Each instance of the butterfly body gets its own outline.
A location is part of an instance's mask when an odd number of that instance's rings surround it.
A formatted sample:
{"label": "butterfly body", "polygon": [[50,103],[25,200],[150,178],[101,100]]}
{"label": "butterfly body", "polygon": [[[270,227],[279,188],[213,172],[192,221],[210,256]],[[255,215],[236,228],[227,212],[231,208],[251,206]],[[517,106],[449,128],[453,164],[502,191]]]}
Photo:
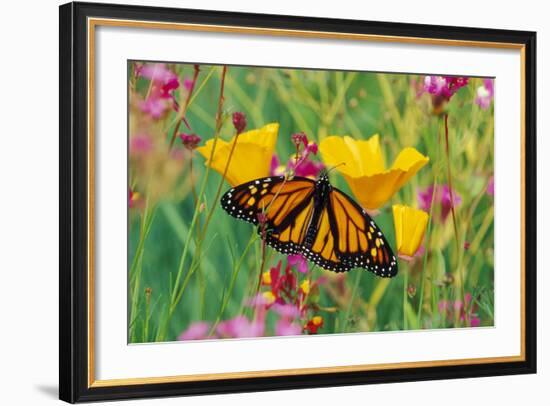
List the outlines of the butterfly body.
{"label": "butterfly body", "polygon": [[387,241],[378,227],[366,212],[354,200],[338,189],[331,185],[326,172],[322,172],[316,181],[300,177],[288,179],[283,176],[257,179],[235,187],[227,192],[221,199],[221,207],[234,217],[258,225],[258,231],[267,244],[283,254],[299,254],[323,268],[337,272],[346,272],[353,268],[364,268],[382,277],[394,277],[397,273],[397,261]]}
{"label": "butterfly body", "polygon": [[318,225],[323,211],[328,203],[328,196],[332,188],[326,175],[322,175],[315,183],[313,198],[313,204],[314,204],[312,217],[309,225],[308,225],[304,243],[304,248],[311,248],[315,240],[318,230]]}

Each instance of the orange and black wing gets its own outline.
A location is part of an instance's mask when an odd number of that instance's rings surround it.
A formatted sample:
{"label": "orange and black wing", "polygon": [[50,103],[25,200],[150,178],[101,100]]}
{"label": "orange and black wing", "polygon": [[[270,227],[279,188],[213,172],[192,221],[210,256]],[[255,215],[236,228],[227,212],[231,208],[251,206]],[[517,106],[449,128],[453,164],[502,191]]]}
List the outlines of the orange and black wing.
{"label": "orange and black wing", "polygon": [[330,209],[326,205],[321,211],[318,222],[316,225],[316,234],[310,247],[304,247],[302,255],[322,268],[336,272],[346,272],[353,268],[350,264],[341,260],[337,253],[337,238],[330,220]]}
{"label": "orange and black wing", "polygon": [[336,242],[334,250],[338,259],[352,268],[364,268],[381,277],[394,277],[398,272],[397,261],[388,242],[380,229],[368,214],[353,200],[340,190],[332,188],[327,206],[329,214],[330,228],[334,234],[333,238]]}
{"label": "orange and black wing", "polygon": [[302,245],[313,211],[313,196],[315,183],[307,178],[296,177],[292,179],[286,179],[282,176],[257,179],[240,185],[228,191],[221,199],[222,208],[234,217],[259,226],[259,215],[265,216],[266,222],[263,229],[258,230],[261,234],[264,230],[266,243],[284,254],[301,253]]}

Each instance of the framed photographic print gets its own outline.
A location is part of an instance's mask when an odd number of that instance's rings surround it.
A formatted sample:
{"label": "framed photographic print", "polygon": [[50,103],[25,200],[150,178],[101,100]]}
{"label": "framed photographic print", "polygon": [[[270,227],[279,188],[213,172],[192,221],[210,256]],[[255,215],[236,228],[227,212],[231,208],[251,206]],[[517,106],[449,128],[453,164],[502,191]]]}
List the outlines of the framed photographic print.
{"label": "framed photographic print", "polygon": [[531,32],[82,3],[70,3],[60,7],[60,398],[68,402],[314,387],[527,373],[536,372],[535,33]]}

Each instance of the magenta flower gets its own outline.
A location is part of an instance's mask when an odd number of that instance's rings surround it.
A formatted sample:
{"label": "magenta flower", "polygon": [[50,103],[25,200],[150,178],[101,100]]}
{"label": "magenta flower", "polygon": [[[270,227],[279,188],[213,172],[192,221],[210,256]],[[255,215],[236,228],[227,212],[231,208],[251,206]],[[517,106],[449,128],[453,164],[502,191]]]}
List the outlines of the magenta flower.
{"label": "magenta flower", "polygon": [[293,266],[295,269],[301,273],[307,273],[308,271],[308,266],[307,261],[302,255],[298,254],[295,254],[287,256],[287,261],[288,265]]}
{"label": "magenta flower", "polygon": [[270,172],[271,176],[282,176],[288,171],[292,172],[295,176],[297,176],[312,178],[316,178],[321,170],[325,168],[324,164],[320,162],[311,160],[311,154],[316,155],[318,152],[318,145],[310,140],[307,144],[304,150],[298,155],[298,159],[296,159],[296,153],[291,155],[286,166],[281,163],[277,155],[273,155],[271,163]]}
{"label": "magenta flower", "polygon": [[169,79],[167,82],[162,84],[160,88],[160,97],[162,98],[169,99],[173,99],[173,91],[177,89],[179,86],[179,81],[178,79],[175,75],[174,77]]}
{"label": "magenta flower", "polygon": [[190,325],[187,329],[178,336],[178,340],[182,341],[187,340],[198,340],[207,338],[208,332],[210,327],[208,323],[204,322],[195,322]]}
{"label": "magenta flower", "polygon": [[424,79],[424,85],[423,90],[428,93],[436,95],[444,93],[447,86],[447,81],[445,77],[441,76],[426,76]]}
{"label": "magenta flower", "polygon": [[288,263],[284,270],[282,269],[282,263],[280,260],[275,267],[271,267],[269,271],[269,282],[270,290],[276,304],[277,303],[283,304],[285,303],[295,296],[295,291],[298,285],[296,275],[292,272],[291,267]]}
{"label": "magenta flower", "polygon": [[153,142],[151,138],[148,134],[139,134],[130,138],[130,142],[129,149],[130,155],[142,155],[147,153],[152,150],[153,146]]}
{"label": "magenta flower", "polygon": [[467,85],[469,80],[467,77],[453,76],[426,76],[424,80],[424,91],[435,96],[439,96],[443,98],[448,101],[459,89]]}
{"label": "magenta flower", "polygon": [[305,149],[305,154],[306,156],[310,154],[311,153],[315,155],[317,155],[318,151],[318,146],[315,142],[311,141],[309,141]]}
{"label": "magenta flower", "polygon": [[300,148],[300,144],[303,144],[305,149],[306,148],[308,144],[308,140],[307,136],[304,132],[300,132],[291,135],[291,139],[294,144],[298,150]]}
{"label": "magenta flower", "polygon": [[476,91],[475,103],[479,105],[481,109],[486,109],[490,107],[492,101],[494,96],[494,84],[493,79],[483,79],[483,85],[478,87]]}
{"label": "magenta flower", "polygon": [[249,321],[246,317],[241,315],[229,320],[219,323],[217,327],[217,332],[221,338],[236,338],[259,337],[264,335],[264,321],[262,317],[254,321]]}
{"label": "magenta flower", "polygon": [[[423,190],[418,191],[417,196],[420,208],[425,211],[430,212],[432,200],[436,203],[436,206],[439,205],[441,209],[440,217],[441,221],[445,221],[451,210],[451,190],[448,185],[442,184],[444,185],[437,185],[434,198],[434,186],[432,185]],[[455,191],[453,191],[453,202],[455,207],[461,204],[461,196]]]}
{"label": "magenta flower", "polygon": [[295,170],[295,175],[305,177],[312,178],[316,178],[321,170],[326,167],[320,162],[313,161],[309,160],[304,160]]}
{"label": "magenta flower", "polygon": [[489,179],[486,191],[489,196],[494,196],[494,176],[492,175]]}
{"label": "magenta flower", "polygon": [[429,93],[432,99],[433,113],[435,114],[439,114],[443,113],[446,103],[450,101],[451,97],[461,88],[467,85],[468,81],[468,77],[440,76],[425,76],[424,81],[423,92]]}

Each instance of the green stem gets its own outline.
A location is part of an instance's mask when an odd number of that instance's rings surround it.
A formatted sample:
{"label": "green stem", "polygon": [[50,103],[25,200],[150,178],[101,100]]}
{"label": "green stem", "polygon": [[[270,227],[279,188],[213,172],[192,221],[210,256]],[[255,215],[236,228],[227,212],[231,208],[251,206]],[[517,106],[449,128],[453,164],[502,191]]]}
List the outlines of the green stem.
{"label": "green stem", "polygon": [[[448,115],[447,112],[444,116],[445,134],[445,147],[447,158],[447,173],[449,189],[451,211],[452,217],[455,236],[457,261],[457,268],[456,272],[459,277],[459,281],[461,292],[461,298],[463,305],[465,302],[465,295],[464,280],[461,267],[461,260],[460,243],[455,209],[454,200],[454,194],[452,182],[451,163],[451,156],[449,142],[448,119]],[[467,324],[469,320],[465,320]]]}
{"label": "green stem", "polygon": [[356,274],[349,303],[346,310],[341,332],[345,333],[348,329],[349,320],[355,299],[356,296],[359,289],[358,288],[360,284],[361,278],[363,272],[359,270],[355,270]]}
{"label": "green stem", "polygon": [[145,290],[146,301],[145,299],[145,320],[144,325],[143,342],[148,342],[149,332],[150,309],[150,304],[151,292],[150,287]]}
{"label": "green stem", "polygon": [[[170,302],[167,315],[162,327],[159,331],[158,338],[161,342],[164,339],[168,325],[172,317],[176,307],[184,291],[192,272],[191,266],[180,288],[180,281],[182,277],[185,262],[189,248],[193,233],[191,231],[194,230],[200,213],[200,203],[195,208],[191,223],[189,229],[190,231],[187,235],[179,263],[173,290],[170,296]],[[220,96],[218,106],[218,111],[216,117],[216,131],[214,135],[214,141],[209,160],[212,160],[215,152],[219,135],[219,131],[221,128],[222,114],[223,98],[225,78],[227,68],[225,65],[222,70],[222,75],[220,89]],[[200,189],[198,197],[198,202],[201,202],[205,193],[208,179],[211,167],[207,165],[202,183]]]}
{"label": "green stem", "polygon": [[[423,264],[422,277],[423,281],[421,289],[419,307],[417,315],[417,323],[419,327],[421,326],[422,308],[424,297],[424,288],[427,269],[427,259],[432,237],[435,233],[435,229],[432,228],[433,217],[438,214],[435,208],[435,198],[437,195],[437,184],[440,174],[440,169],[442,165],[441,142],[441,135],[439,121],[437,121],[437,132],[434,167],[436,171],[435,175],[433,193],[430,208],[426,249],[423,260]],[[439,313],[437,300],[440,295],[436,284],[435,283],[433,272],[430,271],[430,294],[431,304],[430,302],[432,321],[432,327],[435,328],[436,324],[433,324],[436,319],[434,316]],[[436,323],[439,327],[440,322]]]}
{"label": "green stem", "polygon": [[404,279],[403,286],[403,328],[404,330],[408,330],[407,309],[408,294],[407,290],[408,286],[408,281],[409,271],[407,267],[403,267],[406,268],[402,270]]}
{"label": "green stem", "polygon": [[199,74],[200,70],[197,64],[194,67],[194,74],[192,84],[186,98],[185,103],[183,107],[178,115],[179,119],[174,130],[170,142],[169,147],[170,151],[172,149],[180,126],[186,115],[190,100],[194,90],[195,84]]}
{"label": "green stem", "polygon": [[[210,78],[214,72],[217,66],[213,66],[205,78],[201,83],[190,99],[188,105],[188,107],[192,105],[194,101]],[[164,129],[162,134],[167,134],[168,130],[181,118],[180,114],[176,114],[176,115]]]}
{"label": "green stem", "polygon": [[437,193],[437,180],[438,176],[436,175],[432,190],[433,191],[432,196],[428,221],[425,250],[423,260],[423,265],[421,275],[421,281],[419,297],[419,302],[417,314],[417,322],[418,326],[422,326],[421,321],[423,305],[424,296],[425,274],[426,276],[427,259],[430,246],[430,241],[432,233],[433,214],[435,201],[435,197]]}
{"label": "green stem", "polygon": [[131,302],[130,313],[129,336],[132,341],[135,331],[135,320],[137,317],[137,311],[139,303],[139,293],[141,280],[142,266],[142,260],[144,252],[144,244],[151,228],[152,220],[154,216],[153,213],[149,214],[149,204],[147,199],[141,222],[140,233],[140,238],[129,273],[129,279]]}
{"label": "green stem", "polygon": [[233,290],[239,273],[242,267],[242,264],[250,248],[256,240],[257,236],[255,232],[253,232],[242,254],[233,271],[231,280],[228,288],[223,300],[222,305],[214,323],[213,324],[210,330],[209,335],[213,334],[217,326],[221,320],[231,297],[231,294]]}
{"label": "green stem", "polygon": [[216,201],[218,202],[226,177],[237,143],[240,134],[238,132],[234,137],[228,159],[223,172],[222,177],[218,185],[215,196],[213,200],[214,204],[213,203],[208,212],[202,232],[198,247],[200,248],[200,242],[204,239],[210,221],[214,212],[217,207]]}

